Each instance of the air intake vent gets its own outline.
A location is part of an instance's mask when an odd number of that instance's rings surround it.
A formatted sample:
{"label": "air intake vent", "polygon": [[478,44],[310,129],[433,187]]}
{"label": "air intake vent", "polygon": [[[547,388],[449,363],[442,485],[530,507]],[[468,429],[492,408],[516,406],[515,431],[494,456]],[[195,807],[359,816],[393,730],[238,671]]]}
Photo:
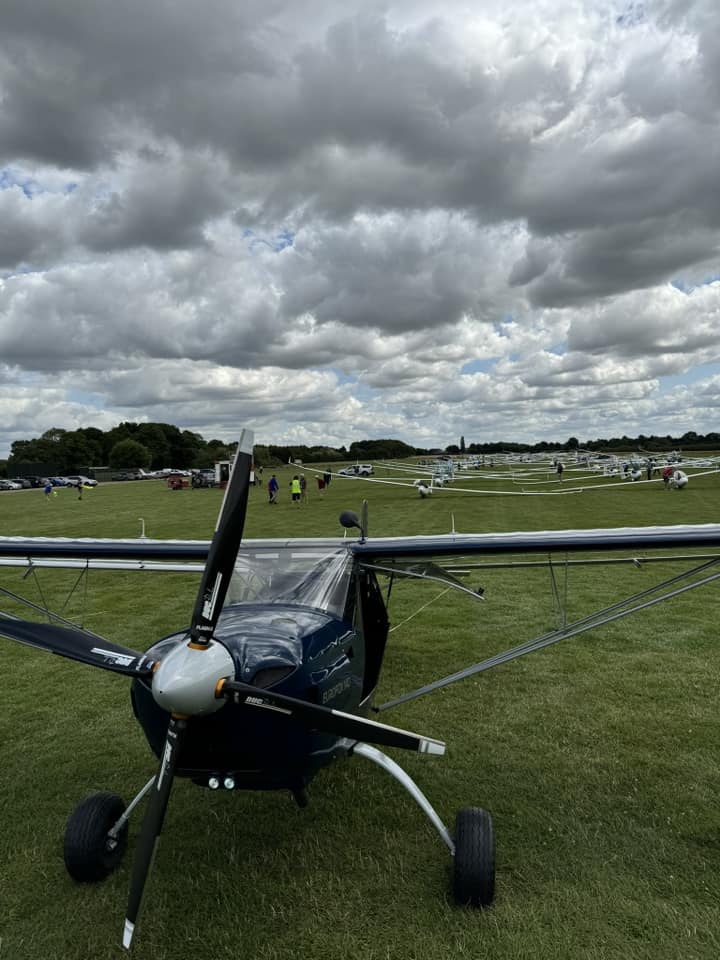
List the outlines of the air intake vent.
{"label": "air intake vent", "polygon": [[270,688],[288,676],[294,671],[294,667],[284,666],[271,667],[259,670],[251,681],[254,686],[261,688]]}

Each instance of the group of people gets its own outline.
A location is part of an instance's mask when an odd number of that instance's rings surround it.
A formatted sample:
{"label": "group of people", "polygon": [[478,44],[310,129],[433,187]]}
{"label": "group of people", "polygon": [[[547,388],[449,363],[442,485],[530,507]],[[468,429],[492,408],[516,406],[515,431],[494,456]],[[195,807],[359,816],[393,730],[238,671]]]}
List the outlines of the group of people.
{"label": "group of people", "polygon": [[[682,489],[688,484],[688,475],[675,465],[668,465],[662,471],[661,475],[663,483],[665,489]],[[639,465],[624,463],[622,477],[634,481],[639,481],[643,475]],[[653,459],[646,461],[646,468],[647,480],[651,479],[653,474],[658,468]],[[559,481],[562,483],[564,468],[563,462],[556,461],[555,466]]]}
{"label": "group of people", "polygon": [[[84,484],[78,480],[78,481],[66,484],[66,487],[75,490],[78,495],[77,499],[82,500],[83,496]],[[44,491],[46,502],[52,498],[57,496],[57,492],[52,483],[49,481],[44,487]]]}
{"label": "group of people", "polygon": [[[295,474],[289,484],[290,489],[291,505],[299,505],[308,501],[307,484],[307,479],[304,474]],[[273,472],[267,484],[268,504],[277,504],[280,486],[276,476]],[[329,488],[332,476],[329,466],[324,473],[316,475],[319,494],[323,496],[326,489]]]}

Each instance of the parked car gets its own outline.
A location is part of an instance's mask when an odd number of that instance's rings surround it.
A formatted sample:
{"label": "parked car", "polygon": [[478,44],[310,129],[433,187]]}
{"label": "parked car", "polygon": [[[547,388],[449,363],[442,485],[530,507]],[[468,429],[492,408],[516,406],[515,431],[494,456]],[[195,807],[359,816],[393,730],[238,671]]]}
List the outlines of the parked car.
{"label": "parked car", "polygon": [[93,487],[97,486],[97,481],[94,479],[86,477],[82,475],[70,475],[65,478],[68,484],[76,486],[80,485]]}
{"label": "parked car", "polygon": [[191,484],[193,488],[208,487],[214,487],[216,483],[216,475],[214,469],[201,469],[191,471]]}
{"label": "parked car", "polygon": [[141,474],[136,471],[121,471],[111,475],[111,480],[116,481],[129,481],[134,480],[141,479]]}
{"label": "parked car", "polygon": [[53,476],[49,478],[49,482],[54,486],[63,486],[67,485],[67,480],[65,477],[57,476]]}
{"label": "parked car", "polygon": [[346,476],[369,476],[374,473],[373,466],[369,464],[357,464],[340,469],[337,475]]}
{"label": "parked car", "polygon": [[0,490],[15,490],[22,489],[22,484],[15,481],[9,480],[2,478],[0,481]]}
{"label": "parked car", "polygon": [[27,479],[23,477],[16,477],[12,479],[15,483],[19,484],[21,488],[30,489],[32,486],[31,482]]}
{"label": "parked car", "polygon": [[34,475],[28,475],[22,478],[30,482],[30,486],[34,488],[39,488],[44,487],[50,482],[47,477],[45,477]]}

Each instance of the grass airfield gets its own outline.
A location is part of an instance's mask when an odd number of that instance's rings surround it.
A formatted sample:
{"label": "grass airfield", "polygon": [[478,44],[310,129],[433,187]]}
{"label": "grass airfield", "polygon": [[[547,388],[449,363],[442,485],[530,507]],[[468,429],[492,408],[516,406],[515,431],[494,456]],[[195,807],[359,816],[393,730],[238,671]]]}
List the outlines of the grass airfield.
{"label": "grass airfield", "polygon": [[[176,781],[132,950],[135,960],[192,960],[207,957],[439,960],[443,958],[685,960],[720,956],[720,781],[717,654],[718,586],[711,585],[389,711],[381,719],[447,741],[447,756],[433,759],[388,750],[416,780],[451,830],[459,807],[475,803],[492,811],[497,835],[497,899],[487,912],[456,908],[450,896],[450,857],[434,830],[409,796],[386,773],[358,757],[321,772],[309,787],[310,806],[301,811],[287,794],[210,792]],[[99,886],[79,886],[68,878],[62,860],[62,836],[69,812],[89,792],[111,789],[129,801],[157,767],[130,709],[128,681],[0,639],[4,684],[0,710],[0,810],[0,960],[118,959],[132,859],[144,805],[131,820],[129,850],[119,870]],[[720,472],[693,477],[685,491],[664,491],[662,482],[626,483],[597,478],[581,493],[563,493],[550,472],[536,483],[498,466],[496,479],[480,476],[451,485],[493,491],[482,494],[440,489],[424,500],[411,487],[336,478],[322,498],[308,469],[309,503],[293,508],[289,495],[290,468],[279,469],[280,503],[270,507],[263,487],[252,489],[245,536],[341,536],[338,512],[369,500],[369,536],[717,522]],[[554,583],[545,567],[482,570],[472,577],[485,587],[485,602],[467,601],[437,584],[395,584],[391,635],[379,692],[380,702],[472,663],[651,584],[667,572],[657,564],[563,568],[558,557]],[[0,534],[135,538],[142,529],[152,538],[210,538],[222,497],[218,490],[171,491],[160,481],[103,484],[79,500],[65,489],[47,502],[42,490],[0,493]],[[86,584],[75,572],[0,568],[0,585],[76,619],[108,638],[141,649],[188,622],[197,586],[197,574],[91,573]],[[413,477],[376,467],[378,481]],[[561,487],[570,489],[576,480],[568,468]]]}

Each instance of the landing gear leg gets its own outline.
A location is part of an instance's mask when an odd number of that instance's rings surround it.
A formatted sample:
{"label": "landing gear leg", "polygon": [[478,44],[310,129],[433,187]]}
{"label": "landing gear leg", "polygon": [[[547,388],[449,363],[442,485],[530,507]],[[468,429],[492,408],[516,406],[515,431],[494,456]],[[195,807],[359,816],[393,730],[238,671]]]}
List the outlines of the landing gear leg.
{"label": "landing gear leg", "polygon": [[393,760],[374,747],[364,743],[357,743],[352,749],[353,754],[363,756],[377,764],[390,773],[397,781],[401,783],[426,814],[435,827],[443,841],[450,851],[451,855],[455,855],[455,845],[446,827],[435,810],[422,792],[409,775]]}
{"label": "landing gear leg", "polygon": [[433,807],[409,775],[393,760],[374,747],[364,743],[356,743],[350,752],[365,757],[387,770],[404,787],[430,819],[453,857],[453,892],[457,904],[481,907],[491,905],[495,890],[495,836],[491,817],[487,811],[476,807],[465,807],[457,813],[455,840],[451,835]]}

